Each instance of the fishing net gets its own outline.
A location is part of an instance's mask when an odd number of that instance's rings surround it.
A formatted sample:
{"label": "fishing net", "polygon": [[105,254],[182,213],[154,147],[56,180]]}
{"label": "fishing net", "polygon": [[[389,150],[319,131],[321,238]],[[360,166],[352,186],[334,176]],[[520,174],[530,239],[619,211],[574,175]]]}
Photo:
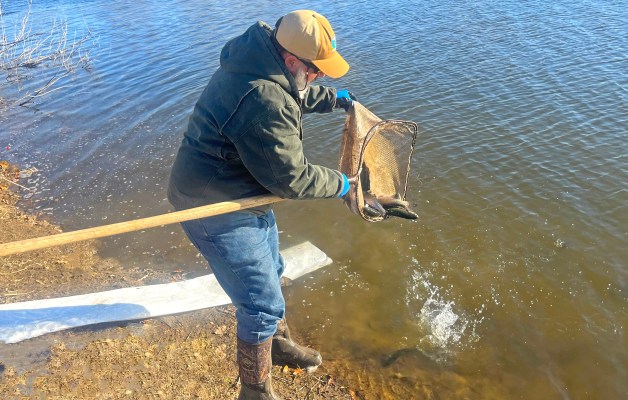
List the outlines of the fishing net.
{"label": "fishing net", "polygon": [[344,200],[350,210],[370,222],[380,221],[393,216],[409,219],[418,219],[417,214],[412,211],[406,197],[411,158],[415,145],[418,129],[415,122],[395,120],[382,120],[359,103],[354,101],[354,106],[349,110],[343,131],[340,154],[340,170],[350,177],[356,177],[356,184],[352,185]]}

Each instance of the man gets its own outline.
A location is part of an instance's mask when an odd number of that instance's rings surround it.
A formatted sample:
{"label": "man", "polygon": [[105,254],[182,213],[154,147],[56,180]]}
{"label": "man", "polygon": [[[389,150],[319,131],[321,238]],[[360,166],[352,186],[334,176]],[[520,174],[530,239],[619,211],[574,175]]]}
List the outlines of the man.
{"label": "man", "polygon": [[[310,84],[319,77],[340,78],[350,67],[336,50],[335,35],[327,19],[314,11],[298,10],[281,17],[274,30],[262,22],[255,23],[244,34],[229,41],[222,50],[219,69],[215,72],[196,105],[172,169],[168,193],[169,200],[177,210],[268,193],[291,199],[332,198],[345,196],[352,181],[338,171],[309,163],[304,156],[302,145],[302,113],[325,113],[337,108],[350,109],[355,98],[348,92]],[[280,283],[285,264],[278,250],[278,232],[272,207],[264,207],[181,223],[189,238],[208,261],[217,279],[236,307],[239,373],[242,384],[239,399],[276,399],[270,380],[271,354],[274,361],[312,370],[322,363],[320,353],[291,341],[284,318],[285,306]]]}

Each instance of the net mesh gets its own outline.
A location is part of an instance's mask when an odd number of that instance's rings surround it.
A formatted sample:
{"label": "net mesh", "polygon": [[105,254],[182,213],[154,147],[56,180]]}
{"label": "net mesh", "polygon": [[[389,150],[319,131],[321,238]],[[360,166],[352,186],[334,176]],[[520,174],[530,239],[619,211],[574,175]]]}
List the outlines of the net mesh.
{"label": "net mesh", "polygon": [[375,222],[394,216],[415,220],[418,216],[411,210],[406,198],[411,158],[417,137],[418,127],[414,122],[395,120],[382,120],[359,103],[354,102],[354,106],[348,113],[343,132],[340,154],[340,170],[348,176],[357,178],[356,184],[352,185],[349,192],[345,197],[345,202],[350,210],[369,222]]}

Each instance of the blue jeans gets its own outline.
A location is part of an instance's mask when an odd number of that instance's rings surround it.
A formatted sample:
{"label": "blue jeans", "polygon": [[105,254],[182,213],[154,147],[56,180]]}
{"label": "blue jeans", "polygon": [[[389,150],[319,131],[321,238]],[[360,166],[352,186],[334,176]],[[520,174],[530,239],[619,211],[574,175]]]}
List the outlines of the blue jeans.
{"label": "blue jeans", "polygon": [[278,321],[285,316],[285,303],[281,289],[281,279],[284,269],[284,261],[279,252],[278,232],[274,214],[272,210],[264,214],[258,215],[246,212],[237,212],[180,223],[188,237],[206,259],[214,273],[217,280],[237,309],[236,313],[238,338],[248,343],[258,344],[272,337],[276,330]]}

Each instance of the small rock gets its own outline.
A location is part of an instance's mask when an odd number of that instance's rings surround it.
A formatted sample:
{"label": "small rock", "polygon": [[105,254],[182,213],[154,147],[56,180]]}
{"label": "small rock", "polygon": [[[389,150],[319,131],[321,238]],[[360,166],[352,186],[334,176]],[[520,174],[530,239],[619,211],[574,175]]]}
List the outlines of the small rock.
{"label": "small rock", "polygon": [[216,335],[224,335],[227,331],[227,327],[224,325],[222,325],[215,329],[213,333]]}

